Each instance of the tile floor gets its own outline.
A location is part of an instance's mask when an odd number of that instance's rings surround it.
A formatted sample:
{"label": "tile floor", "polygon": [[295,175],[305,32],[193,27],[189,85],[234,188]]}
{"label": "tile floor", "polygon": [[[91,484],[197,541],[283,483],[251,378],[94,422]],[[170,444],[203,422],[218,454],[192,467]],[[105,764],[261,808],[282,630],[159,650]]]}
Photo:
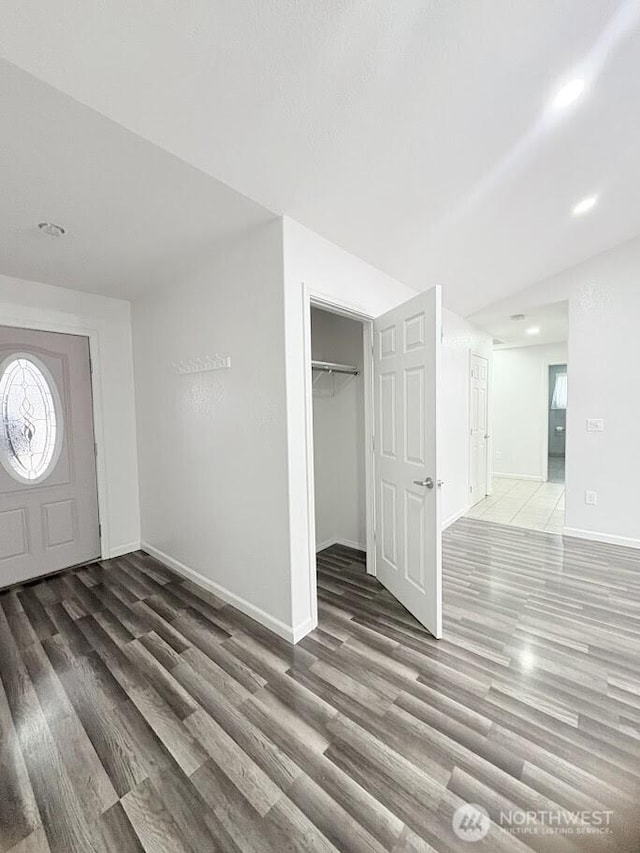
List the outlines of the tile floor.
{"label": "tile floor", "polygon": [[543,530],[554,533],[561,533],[564,522],[565,483],[540,482],[493,477],[493,494],[479,502],[466,513],[466,517],[479,519],[495,523],[500,523],[522,528]]}

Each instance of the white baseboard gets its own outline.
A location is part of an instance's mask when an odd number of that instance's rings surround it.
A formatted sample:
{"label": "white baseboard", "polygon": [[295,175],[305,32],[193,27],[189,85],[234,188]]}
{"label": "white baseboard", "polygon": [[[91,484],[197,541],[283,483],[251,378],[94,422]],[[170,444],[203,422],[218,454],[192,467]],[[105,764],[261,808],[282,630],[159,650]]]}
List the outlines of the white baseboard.
{"label": "white baseboard", "polygon": [[242,612],[290,643],[295,644],[312,629],[311,620],[294,627],[288,625],[248,601],[225,588],[157,548],[146,542],[142,542],[140,548],[176,572],[204,589],[213,593]]}
{"label": "white baseboard", "polygon": [[567,527],[563,527],[563,536],[598,542],[630,548],[640,549],[640,539],[578,529]]}
{"label": "white baseboard", "polygon": [[109,550],[109,560],[135,551],[140,550],[141,545],[140,541],[136,541],[128,544],[114,547]]}
{"label": "white baseboard", "polygon": [[336,538],[332,538],[316,545],[316,553],[326,549],[334,545],[339,545],[361,551],[366,552],[366,545],[345,539]]}
{"label": "white baseboard", "polygon": [[544,477],[540,475],[520,474],[504,473],[492,472],[491,476],[493,478],[514,479],[531,481],[538,482],[546,482]]}
{"label": "white baseboard", "polygon": [[294,644],[298,643],[306,635],[315,628],[311,617],[307,620],[291,630],[292,638],[291,642]]}
{"label": "white baseboard", "polygon": [[442,523],[442,529],[443,531],[453,524],[467,512],[468,512],[471,507],[467,505],[460,510],[453,514]]}

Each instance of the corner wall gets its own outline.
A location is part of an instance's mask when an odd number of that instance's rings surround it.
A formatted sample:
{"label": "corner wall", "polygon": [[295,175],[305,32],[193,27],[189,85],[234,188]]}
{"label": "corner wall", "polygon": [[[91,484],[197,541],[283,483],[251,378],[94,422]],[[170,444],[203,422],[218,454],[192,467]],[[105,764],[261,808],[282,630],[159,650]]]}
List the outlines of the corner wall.
{"label": "corner wall", "polygon": [[[133,320],[141,489],[142,538],[144,547],[177,570],[196,580],[285,638],[292,641],[285,368],[282,223],[276,220],[250,229],[215,250],[206,268],[193,278],[166,289],[153,289],[133,305]],[[231,369],[179,375],[172,364],[218,354],[231,357]]]}
{"label": "corner wall", "polygon": [[306,425],[306,409],[312,390],[306,387],[305,366],[305,329],[308,321],[305,315],[304,290],[306,285],[316,295],[345,304],[352,310],[366,316],[376,317],[415,295],[415,291],[286,217],[283,222],[287,412],[289,502],[290,513],[291,595],[294,632],[297,640],[314,627],[315,590],[310,583],[313,557],[309,545],[310,539],[315,539],[308,527],[308,499]]}
{"label": "corner wall", "polygon": [[[130,304],[126,301],[0,275],[0,323],[79,334],[97,333],[99,350],[99,375],[92,381],[100,383],[101,410],[105,480],[99,489],[108,509],[107,548],[110,557],[136,550],[140,543],[140,530],[133,365]],[[101,524],[106,525],[107,519],[101,517]]]}

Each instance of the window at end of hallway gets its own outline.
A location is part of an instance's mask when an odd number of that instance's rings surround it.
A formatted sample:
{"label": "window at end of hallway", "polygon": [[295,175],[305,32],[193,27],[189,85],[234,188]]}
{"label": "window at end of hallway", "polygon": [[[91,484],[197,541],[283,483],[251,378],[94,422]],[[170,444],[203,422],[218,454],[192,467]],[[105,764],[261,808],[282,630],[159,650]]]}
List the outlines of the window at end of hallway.
{"label": "window at end of hallway", "polygon": [[567,409],[567,373],[560,373],[556,375],[554,388],[551,407],[554,410]]}

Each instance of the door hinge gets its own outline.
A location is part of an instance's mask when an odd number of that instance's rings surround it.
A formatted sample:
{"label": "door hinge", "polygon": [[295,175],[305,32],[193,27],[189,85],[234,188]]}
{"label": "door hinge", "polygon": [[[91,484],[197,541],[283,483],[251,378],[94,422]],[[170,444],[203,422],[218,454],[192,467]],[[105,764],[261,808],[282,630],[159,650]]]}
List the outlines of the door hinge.
{"label": "door hinge", "polygon": [[96,443],[94,440],[94,456],[97,457],[98,453],[97,441]]}
{"label": "door hinge", "polygon": [[474,492],[473,491],[473,486],[470,486],[469,489],[470,493]]}
{"label": "door hinge", "polygon": [[98,525],[98,530],[99,538],[101,538],[102,534],[102,527],[100,522]]}

